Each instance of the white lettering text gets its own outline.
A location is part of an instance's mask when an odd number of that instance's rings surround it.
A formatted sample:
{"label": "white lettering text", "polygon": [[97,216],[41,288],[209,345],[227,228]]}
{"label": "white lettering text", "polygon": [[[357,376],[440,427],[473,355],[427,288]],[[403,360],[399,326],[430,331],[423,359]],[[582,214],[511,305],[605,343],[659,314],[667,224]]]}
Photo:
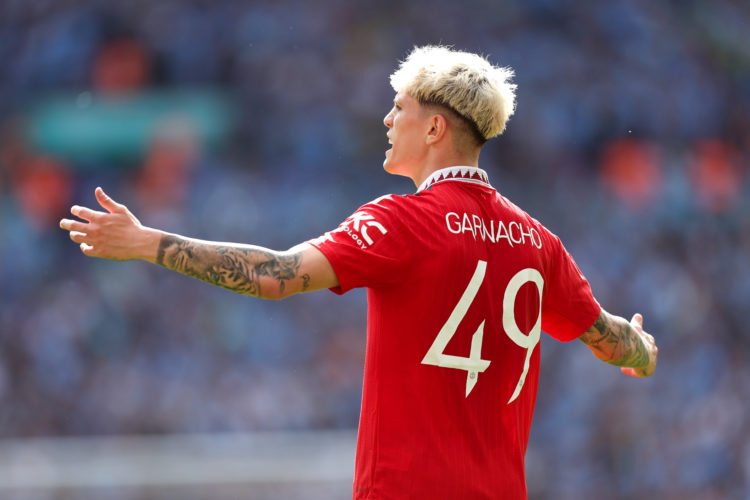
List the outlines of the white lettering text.
{"label": "white lettering text", "polygon": [[479,215],[466,213],[461,214],[454,212],[448,212],[445,216],[446,228],[450,233],[458,235],[469,233],[475,241],[478,235],[484,241],[488,241],[492,243],[499,243],[502,239],[511,247],[528,244],[538,249],[542,248],[542,237],[537,229],[523,222],[515,221],[505,222],[501,220],[484,220]]}

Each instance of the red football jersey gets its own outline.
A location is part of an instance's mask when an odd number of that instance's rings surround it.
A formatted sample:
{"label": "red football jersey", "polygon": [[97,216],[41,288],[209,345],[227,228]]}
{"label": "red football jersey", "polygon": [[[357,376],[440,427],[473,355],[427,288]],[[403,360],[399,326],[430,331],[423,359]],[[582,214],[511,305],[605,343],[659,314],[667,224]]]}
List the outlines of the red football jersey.
{"label": "red football jersey", "polygon": [[491,187],[483,169],[455,167],[434,172],[414,195],[387,195],[361,207],[336,229],[310,242],[327,256],[339,280],[338,294],[356,287],[368,287],[368,328],[363,393],[356,455],[354,499],[526,499],[524,460],[537,390],[539,365],[539,338],[542,330],[560,341],[571,341],[590,327],[601,312],[589,285],[557,237]]}

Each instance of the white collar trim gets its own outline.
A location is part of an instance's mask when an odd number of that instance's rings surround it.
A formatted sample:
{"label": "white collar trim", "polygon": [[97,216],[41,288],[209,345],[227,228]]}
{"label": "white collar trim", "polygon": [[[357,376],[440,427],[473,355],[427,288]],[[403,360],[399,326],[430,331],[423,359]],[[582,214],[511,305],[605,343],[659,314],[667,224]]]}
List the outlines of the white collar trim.
{"label": "white collar trim", "polygon": [[483,185],[487,187],[492,187],[489,182],[488,176],[486,172],[478,167],[462,166],[455,166],[441,169],[434,172],[421,184],[417,190],[419,192],[437,183],[445,181],[458,181],[479,184]]}

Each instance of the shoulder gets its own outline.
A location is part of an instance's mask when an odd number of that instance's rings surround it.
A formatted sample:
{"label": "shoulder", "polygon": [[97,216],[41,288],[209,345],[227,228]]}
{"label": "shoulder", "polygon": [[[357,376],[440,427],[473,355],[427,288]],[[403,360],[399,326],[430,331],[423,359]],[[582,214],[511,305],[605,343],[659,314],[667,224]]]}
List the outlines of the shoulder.
{"label": "shoulder", "polygon": [[354,215],[364,213],[386,219],[390,219],[396,222],[401,222],[406,218],[414,216],[430,208],[434,203],[429,196],[426,196],[421,193],[416,194],[390,194],[382,196],[365,204],[358,208]]}
{"label": "shoulder", "polygon": [[386,210],[396,210],[422,203],[428,198],[421,193],[416,193],[414,194],[387,194],[369,202],[362,206],[363,209],[365,207]]}
{"label": "shoulder", "polygon": [[558,240],[560,239],[540,221],[525,210],[517,205],[512,201],[501,194],[497,192],[497,197],[503,205],[504,204],[507,210],[514,214],[514,216],[520,220],[524,220],[528,225],[544,233],[545,237],[549,237],[549,238]]}
{"label": "shoulder", "polygon": [[399,207],[399,199],[402,195],[391,194],[387,194],[379,197],[373,200],[362,205],[359,210],[365,209],[367,208],[379,210],[390,210]]}

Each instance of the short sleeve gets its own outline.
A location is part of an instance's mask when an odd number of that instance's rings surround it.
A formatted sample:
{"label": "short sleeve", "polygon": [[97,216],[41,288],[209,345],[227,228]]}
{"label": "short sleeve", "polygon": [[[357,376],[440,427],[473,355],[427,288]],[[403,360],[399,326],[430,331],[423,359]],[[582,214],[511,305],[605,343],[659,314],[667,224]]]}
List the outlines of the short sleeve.
{"label": "short sleeve", "polygon": [[551,248],[548,264],[548,271],[545,283],[545,293],[542,312],[542,329],[551,336],[562,341],[569,341],[579,337],[583,333],[590,328],[601,312],[601,307],[593,296],[590,286],[573,259],[556,236],[547,233]]}
{"label": "short sleeve", "polygon": [[307,242],[320,250],[330,262],[339,282],[339,287],[330,289],[335,293],[342,294],[354,288],[363,287],[378,288],[397,284],[402,281],[414,248],[407,240],[408,234],[402,229],[403,225],[401,219],[405,209],[397,197],[389,195],[362,206],[333,230]]}

